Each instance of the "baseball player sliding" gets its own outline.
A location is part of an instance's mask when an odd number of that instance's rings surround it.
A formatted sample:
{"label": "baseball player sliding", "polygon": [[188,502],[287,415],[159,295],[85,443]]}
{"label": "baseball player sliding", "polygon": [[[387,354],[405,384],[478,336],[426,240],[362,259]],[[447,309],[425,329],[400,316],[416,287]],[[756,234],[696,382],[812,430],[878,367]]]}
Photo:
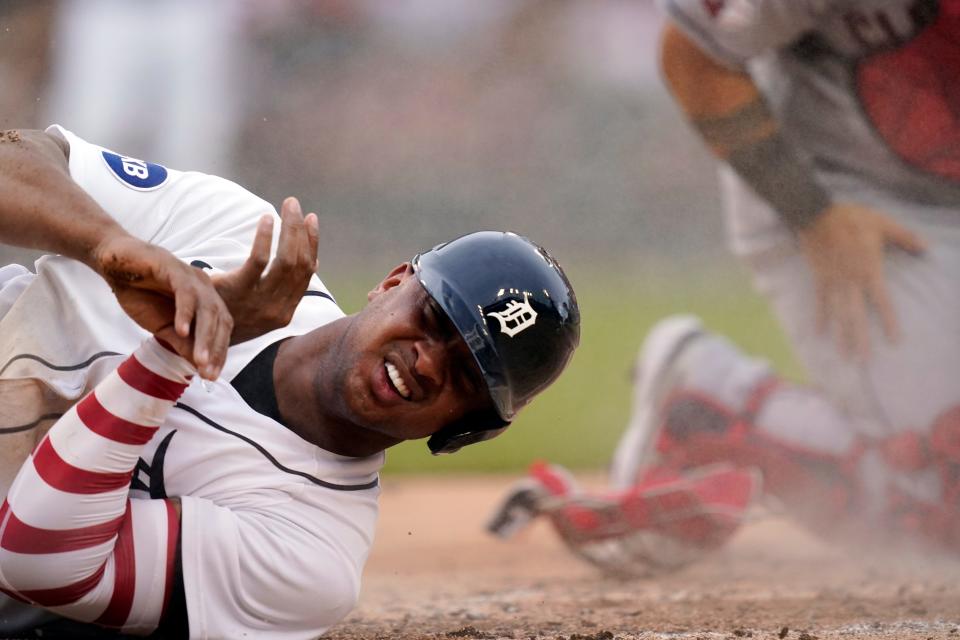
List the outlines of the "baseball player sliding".
{"label": "baseball player sliding", "polygon": [[[953,0],[663,0],[669,18],[662,39],[662,63],[667,85],[694,127],[724,164],[722,182],[732,247],[750,266],[758,289],[768,296],[813,385],[806,387],[783,381],[762,361],[747,356],[689,316],[666,319],[650,333],[638,358],[633,417],[614,455],[610,496],[580,495],[560,470],[543,465],[511,495],[492,526],[507,533],[530,512],[547,512],[575,548],[628,567],[632,557],[640,567],[680,564],[729,537],[760,486],[818,533],[830,536],[853,530],[859,542],[877,537],[955,552],[960,550],[960,197],[960,2]],[[665,539],[675,545],[658,547],[651,560],[650,541]]]}
{"label": "baseball player sliding", "polygon": [[[520,408],[559,375],[579,341],[579,312],[573,292],[559,265],[538,245],[511,233],[479,232],[453,240],[396,267],[370,292],[365,309],[346,317],[316,275],[317,218],[287,198],[278,217],[270,205],[227,180],[196,173],[186,173],[116,154],[55,126],[44,132],[5,132],[0,143],[0,236],[6,242],[55,251],[37,262],[35,274],[15,265],[0,270],[0,449],[9,486],[0,513],[0,588],[8,597],[0,606],[0,635],[35,633],[76,638],[94,625],[130,633],[205,638],[314,638],[354,607],[377,516],[378,476],[386,448],[407,439],[428,437],[433,453],[448,453],[503,432]],[[56,615],[37,620],[37,607]]]}

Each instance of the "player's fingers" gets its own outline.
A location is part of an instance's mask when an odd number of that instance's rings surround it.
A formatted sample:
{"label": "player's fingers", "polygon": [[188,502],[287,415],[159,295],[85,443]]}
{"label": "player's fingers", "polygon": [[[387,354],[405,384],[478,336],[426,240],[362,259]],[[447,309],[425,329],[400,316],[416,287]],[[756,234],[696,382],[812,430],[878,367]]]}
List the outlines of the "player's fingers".
{"label": "player's fingers", "polygon": [[316,214],[312,213],[303,216],[301,212],[300,224],[292,230],[296,237],[295,255],[291,267],[291,274],[297,287],[306,285],[306,281],[312,273],[315,267],[316,255],[316,238],[318,234],[316,223]]}
{"label": "player's fingers", "polygon": [[305,223],[308,239],[308,255],[311,275],[317,271],[318,265],[319,229],[319,221],[316,213],[309,213],[305,218]]}
{"label": "player's fingers", "polygon": [[186,286],[176,288],[174,292],[175,306],[174,329],[178,335],[185,338],[190,335],[190,327],[194,319],[197,308],[197,298],[194,291]]}
{"label": "player's fingers", "polygon": [[220,324],[230,315],[222,301],[217,294],[216,299],[208,297],[202,300],[198,308],[194,325],[194,362],[201,376],[210,380],[215,380],[225,359],[226,351],[229,341],[229,335],[224,336]]}
{"label": "player's fingers", "polygon": [[311,213],[303,216],[297,231],[296,260],[294,260],[292,276],[298,284],[303,283],[313,270],[314,262],[316,259],[316,252],[311,253],[312,242],[311,237],[315,223],[312,221],[316,218],[316,214]]}
{"label": "player's fingers", "polygon": [[885,240],[888,245],[897,247],[913,255],[919,255],[925,252],[927,248],[926,243],[921,236],[909,229],[892,221],[885,227]]}
{"label": "player's fingers", "polygon": [[303,219],[298,236],[297,252],[295,264],[295,270],[298,276],[301,276],[303,271],[309,269],[312,265],[314,257],[310,254],[311,239],[310,237],[312,222],[308,222],[315,216],[312,214],[307,214]]}
{"label": "player's fingers", "polygon": [[318,233],[316,214],[311,213],[304,216],[302,225],[300,229],[297,259],[291,275],[292,281],[293,293],[299,295],[307,285],[316,268],[316,252]]}
{"label": "player's fingers", "polygon": [[300,259],[302,251],[301,246],[305,232],[303,217],[299,202],[295,197],[287,197],[281,207],[281,228],[276,253],[264,277],[264,286],[274,291],[278,288],[287,289],[291,286],[290,281],[291,275]]}
{"label": "player's fingers", "polygon": [[265,277],[265,281],[278,295],[299,296],[305,288],[316,267],[316,249],[318,233],[315,213],[303,217],[298,201],[291,197],[284,201],[284,216],[280,242],[276,256]]}
{"label": "player's fingers", "polygon": [[859,286],[852,284],[844,288],[841,305],[843,304],[841,329],[843,337],[845,352],[847,356],[862,362],[869,358],[870,349],[866,294]]}
{"label": "player's fingers", "polygon": [[281,217],[282,223],[277,256],[282,263],[289,264],[295,263],[298,257],[304,231],[304,219],[301,207],[297,198],[289,197],[284,200],[281,209]]}
{"label": "player's fingers", "polygon": [[210,313],[202,310],[197,315],[194,325],[194,344],[193,361],[199,372],[202,377],[209,379],[209,374],[208,367],[210,360],[210,355],[212,338],[215,323]]}
{"label": "player's fingers", "polygon": [[832,297],[830,287],[824,282],[818,279],[814,284],[815,292],[815,325],[818,335],[826,335],[829,330],[832,306]]}
{"label": "player's fingers", "polygon": [[273,218],[270,214],[266,214],[259,219],[255,236],[247,259],[237,273],[237,284],[244,289],[251,289],[258,283],[270,261],[270,251],[272,243]]}
{"label": "player's fingers", "polygon": [[219,376],[226,359],[234,324],[232,317],[228,314],[221,314],[217,316],[217,321],[211,346],[211,354],[206,377],[211,380],[215,380]]}
{"label": "player's fingers", "polygon": [[869,292],[870,299],[879,316],[884,333],[889,342],[894,343],[899,341],[901,334],[898,319],[892,303],[883,273],[879,273],[871,280]]}

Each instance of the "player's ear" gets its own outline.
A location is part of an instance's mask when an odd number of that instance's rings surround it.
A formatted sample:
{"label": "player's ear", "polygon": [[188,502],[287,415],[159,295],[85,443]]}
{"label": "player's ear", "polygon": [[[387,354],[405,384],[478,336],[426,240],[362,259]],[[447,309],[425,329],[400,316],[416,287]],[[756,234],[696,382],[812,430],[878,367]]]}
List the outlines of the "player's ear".
{"label": "player's ear", "polygon": [[393,268],[376,287],[367,293],[368,302],[372,300],[381,294],[397,286],[413,275],[414,271],[410,262],[405,262]]}

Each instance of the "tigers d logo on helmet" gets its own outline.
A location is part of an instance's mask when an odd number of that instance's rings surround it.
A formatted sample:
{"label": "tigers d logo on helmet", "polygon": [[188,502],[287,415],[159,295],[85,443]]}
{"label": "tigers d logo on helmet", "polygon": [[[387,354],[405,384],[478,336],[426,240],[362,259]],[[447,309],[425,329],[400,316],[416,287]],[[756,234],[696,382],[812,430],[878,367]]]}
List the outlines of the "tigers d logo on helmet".
{"label": "tigers d logo on helmet", "polygon": [[537,317],[537,313],[529,303],[529,293],[524,291],[524,299],[522,303],[515,300],[509,300],[504,311],[498,312],[490,312],[486,315],[496,318],[500,323],[500,328],[501,332],[511,337],[516,335],[525,329],[534,325]]}
{"label": "tigers d logo on helmet", "polygon": [[544,249],[527,238],[508,232],[483,231],[470,234],[440,245],[414,258],[412,264],[419,282],[449,318],[466,343],[481,371],[491,403],[491,408],[446,426],[431,437],[428,444],[433,453],[450,453],[465,445],[494,437],[508,426],[518,411],[559,376],[579,342],[580,313],[574,292],[559,264]]}

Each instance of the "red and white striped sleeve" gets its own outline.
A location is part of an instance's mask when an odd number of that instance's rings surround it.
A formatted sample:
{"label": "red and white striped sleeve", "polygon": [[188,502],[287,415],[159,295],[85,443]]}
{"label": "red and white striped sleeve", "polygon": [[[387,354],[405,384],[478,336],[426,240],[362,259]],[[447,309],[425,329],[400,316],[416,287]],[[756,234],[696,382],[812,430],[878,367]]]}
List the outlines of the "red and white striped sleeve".
{"label": "red and white striped sleeve", "polygon": [[137,633],[148,633],[158,626],[170,592],[180,520],[171,501],[129,499],[129,482],[143,446],[150,440],[188,384],[195,368],[152,337],[63,417],[52,428],[21,468],[0,510],[0,590],[14,598],[46,608],[62,616]]}

